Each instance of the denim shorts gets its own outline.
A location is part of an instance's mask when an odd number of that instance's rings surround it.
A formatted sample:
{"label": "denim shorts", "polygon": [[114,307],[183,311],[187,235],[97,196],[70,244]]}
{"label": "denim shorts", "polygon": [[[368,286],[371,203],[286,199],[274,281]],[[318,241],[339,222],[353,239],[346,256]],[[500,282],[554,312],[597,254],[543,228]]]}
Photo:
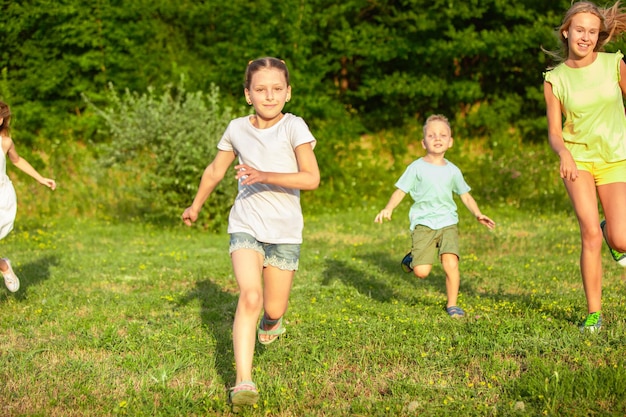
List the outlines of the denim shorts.
{"label": "denim shorts", "polygon": [[273,244],[260,242],[250,234],[238,232],[230,234],[230,243],[229,254],[240,249],[251,249],[260,253],[264,258],[264,267],[271,266],[284,270],[291,270],[295,271],[298,269],[301,244]]}

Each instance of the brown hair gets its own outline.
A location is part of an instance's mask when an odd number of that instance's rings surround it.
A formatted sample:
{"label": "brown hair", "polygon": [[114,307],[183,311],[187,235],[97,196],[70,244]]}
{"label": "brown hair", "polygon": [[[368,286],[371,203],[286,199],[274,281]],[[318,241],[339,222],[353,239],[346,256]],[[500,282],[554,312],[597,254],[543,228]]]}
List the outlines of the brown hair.
{"label": "brown hair", "polygon": [[0,125],[0,136],[9,136],[10,132],[10,128],[11,112],[9,106],[4,102],[0,100],[0,118],[4,119]]}
{"label": "brown hair", "polygon": [[285,77],[287,85],[288,87],[290,84],[289,77],[289,73],[285,62],[277,58],[271,57],[265,57],[250,61],[246,69],[245,76],[244,86],[245,90],[250,88],[252,76],[261,69],[265,69],[274,68],[282,71]]}
{"label": "brown hair", "polygon": [[626,31],[626,10],[622,8],[619,0],[611,6],[606,8],[601,8],[589,1],[574,2],[565,14],[562,23],[557,29],[555,33],[560,42],[560,51],[549,51],[542,49],[558,63],[563,62],[569,56],[569,46],[567,38],[562,34],[568,31],[574,16],[580,13],[590,13],[600,19],[600,31],[594,52],[601,51],[606,44]]}

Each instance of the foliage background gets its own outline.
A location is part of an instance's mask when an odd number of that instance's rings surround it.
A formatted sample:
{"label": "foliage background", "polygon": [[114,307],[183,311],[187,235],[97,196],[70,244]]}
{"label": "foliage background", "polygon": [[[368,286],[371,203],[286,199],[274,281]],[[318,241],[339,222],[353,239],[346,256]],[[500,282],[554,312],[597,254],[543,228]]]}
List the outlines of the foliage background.
{"label": "foliage background", "polygon": [[[451,119],[457,148],[448,155],[463,169],[478,201],[530,206],[533,210],[562,209],[560,184],[555,179],[555,160],[545,148],[545,123],[541,73],[550,64],[540,47],[556,48],[553,31],[571,2],[530,0],[515,2],[500,0],[349,0],[339,3],[326,0],[240,1],[99,0],[91,3],[80,0],[1,1],[0,34],[5,43],[0,58],[0,97],[11,104],[14,114],[14,138],[24,156],[43,172],[60,180],[64,212],[119,218],[167,218],[194,195],[193,181],[212,156],[202,151],[218,140],[216,128],[210,136],[197,132],[197,109],[213,105],[218,114],[239,115],[246,112],[242,92],[243,73],[248,60],[269,54],[286,60],[291,72],[294,98],[285,110],[303,116],[320,142],[316,152],[322,171],[322,186],[314,193],[306,193],[305,204],[318,210],[378,204],[387,197],[405,165],[420,154],[421,124],[430,113],[444,113]],[[154,144],[160,136],[151,129],[121,138],[98,110],[117,109],[114,94],[174,101],[184,109],[160,109],[159,117],[168,119],[166,137],[175,138],[167,149]],[[142,145],[142,158],[133,158],[124,166],[103,166],[102,162]],[[150,154],[161,166],[175,165],[153,190],[154,169],[145,165]],[[171,87],[183,79],[188,97],[212,98],[215,102],[196,100],[193,107]],[[173,157],[175,141],[197,156],[181,160]],[[124,115],[124,121],[155,111],[146,100],[136,114]],[[223,220],[224,207],[206,214],[205,224]],[[529,172],[545,174],[540,184],[530,183]],[[173,186],[162,200],[150,192],[163,193],[168,184]],[[32,194],[41,207],[49,197]],[[184,111],[185,105],[190,112],[177,119],[173,112]],[[465,155],[466,150],[478,150],[480,154]],[[185,175],[182,188],[175,185]],[[611,47],[622,48],[621,41]]]}
{"label": "foliage background", "polygon": [[[224,251],[228,236],[181,227],[180,213],[193,196],[202,169],[210,160],[221,124],[231,116],[245,114],[241,83],[247,61],[262,55],[283,57],[291,70],[294,98],[286,110],[304,117],[319,141],[316,151],[322,174],[321,188],[302,194],[307,221],[307,248],[289,312],[290,339],[265,351],[256,371],[264,401],[252,415],[392,415],[445,415],[624,415],[624,277],[604,251],[607,331],[592,339],[580,334],[577,327],[585,308],[578,266],[579,234],[558,174],[556,158],[546,145],[541,73],[549,64],[539,47],[554,47],[553,32],[570,0],[389,0],[181,1],[151,0],[0,0],[0,98],[12,104],[14,135],[20,153],[45,175],[59,180],[54,194],[8,165],[20,201],[16,229],[7,239],[23,289],[0,300],[3,314],[0,376],[3,414],[92,415],[228,414],[225,389],[234,379],[229,331],[237,299],[230,266]],[[442,310],[445,290],[442,269],[436,267],[430,280],[415,282],[398,273],[398,254],[407,250],[406,204],[398,208],[392,223],[381,226],[371,222],[406,165],[421,154],[421,126],[427,114],[444,112],[452,120],[455,145],[446,155],[462,169],[482,210],[499,223],[493,234],[471,220],[466,210],[460,209],[464,248],[462,301],[467,307],[468,321],[451,322]],[[235,182],[226,180],[202,211],[202,228],[222,228]],[[158,228],[144,220],[177,226]]]}

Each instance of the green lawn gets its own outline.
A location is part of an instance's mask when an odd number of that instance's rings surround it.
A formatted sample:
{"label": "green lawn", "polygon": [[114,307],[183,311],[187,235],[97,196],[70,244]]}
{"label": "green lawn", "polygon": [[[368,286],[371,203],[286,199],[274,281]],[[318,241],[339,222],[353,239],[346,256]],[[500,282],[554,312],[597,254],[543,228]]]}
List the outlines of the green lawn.
{"label": "green lawn", "polygon": [[[578,263],[579,232],[571,213],[540,215],[511,209],[480,207],[499,224],[493,232],[473,221],[461,204],[462,275],[460,303],[468,317],[454,321],[445,314],[444,276],[439,265],[428,279],[419,281],[401,271],[398,263],[411,245],[405,211],[399,210],[390,224],[373,224],[378,207],[307,216],[300,271],[296,277],[286,318],[288,336],[269,346],[258,346],[253,374],[260,391],[260,404],[241,413],[253,416],[588,416],[624,416],[626,412],[626,280],[605,249],[604,327],[598,335],[581,335],[577,326],[586,314]],[[231,416],[226,398],[235,376],[230,334],[238,294],[227,252],[228,237],[174,224],[169,230],[137,224],[113,224],[68,219],[36,227],[22,224],[0,244],[1,254],[10,258],[23,286],[17,294],[0,290],[0,416]]]}

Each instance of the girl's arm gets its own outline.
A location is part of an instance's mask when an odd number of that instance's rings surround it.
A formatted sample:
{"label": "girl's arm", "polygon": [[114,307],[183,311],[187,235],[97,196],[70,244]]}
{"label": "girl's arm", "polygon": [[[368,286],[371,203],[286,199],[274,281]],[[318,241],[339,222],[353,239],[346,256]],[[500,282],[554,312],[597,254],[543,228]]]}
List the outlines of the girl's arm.
{"label": "girl's arm", "polygon": [[270,184],[283,187],[304,190],[314,190],[319,186],[320,178],[319,168],[317,162],[311,143],[306,143],[296,147],[295,150],[296,159],[298,164],[298,172],[292,173],[283,173],[265,172],[257,170],[245,164],[235,165],[237,172],[236,179],[244,177],[241,182],[242,185],[249,185],[257,183]]}
{"label": "girl's arm", "polygon": [[400,189],[396,189],[390,198],[387,204],[384,209],[379,212],[375,218],[375,222],[379,223],[383,223],[383,219],[391,220],[392,213],[394,209],[398,206],[403,199],[406,193]]}
{"label": "girl's arm", "polygon": [[626,97],[626,63],[622,60],[620,60],[620,77],[619,84],[622,91],[622,95]]}
{"label": "girl's arm", "polygon": [[37,182],[54,190],[56,186],[55,180],[43,177],[36,169],[32,167],[30,163],[19,155],[17,151],[11,138],[5,137],[3,140],[3,148],[7,147],[7,155],[11,161],[16,167],[36,180]]}
{"label": "girl's arm", "polygon": [[495,228],[495,222],[485,215],[481,213],[480,209],[478,207],[476,202],[472,196],[468,192],[460,195],[461,200],[467,208],[476,218],[479,222],[483,224],[487,227],[491,229]]}
{"label": "girl's arm", "polygon": [[191,206],[185,209],[182,218],[185,224],[189,226],[197,220],[200,211],[203,205],[215,188],[223,178],[229,166],[232,164],[236,157],[234,151],[225,151],[219,150],[213,161],[206,167],[203,173],[197,193]]}
{"label": "girl's arm", "polygon": [[560,102],[553,92],[552,85],[544,80],[544,96],[547,109],[548,133],[549,144],[553,150],[560,158],[560,174],[561,178],[575,181],[578,176],[578,170],[575,162],[571,154],[565,145],[562,135],[562,111]]}

